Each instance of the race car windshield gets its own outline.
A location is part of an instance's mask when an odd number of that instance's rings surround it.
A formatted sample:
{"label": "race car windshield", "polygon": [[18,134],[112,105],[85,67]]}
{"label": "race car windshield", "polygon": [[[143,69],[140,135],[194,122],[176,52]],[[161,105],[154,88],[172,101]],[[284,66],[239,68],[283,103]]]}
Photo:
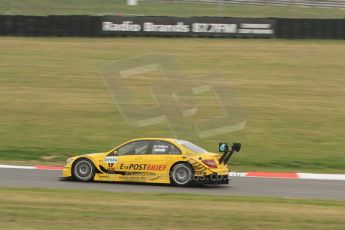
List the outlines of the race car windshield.
{"label": "race car windshield", "polygon": [[177,144],[178,143],[184,146],[192,151],[196,153],[207,153],[207,151],[200,147],[188,141],[182,140],[177,140]]}

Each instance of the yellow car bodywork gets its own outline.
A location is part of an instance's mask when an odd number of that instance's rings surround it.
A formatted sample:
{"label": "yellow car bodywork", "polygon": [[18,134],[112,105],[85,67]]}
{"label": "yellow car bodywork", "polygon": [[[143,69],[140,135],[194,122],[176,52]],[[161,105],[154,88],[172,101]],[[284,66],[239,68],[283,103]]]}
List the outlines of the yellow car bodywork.
{"label": "yellow car bodywork", "polygon": [[[196,152],[182,144],[180,140],[168,138],[142,138],[128,141],[107,152],[81,155],[69,158],[63,170],[63,178],[73,178],[73,166],[78,160],[85,158],[92,162],[95,168],[95,173],[93,179],[95,181],[128,182],[161,183],[171,184],[171,171],[174,166],[179,163],[189,164],[193,170],[193,176],[202,182],[209,183],[215,182],[221,184],[227,184],[229,171],[227,165],[218,162],[222,154],[206,152],[200,153]],[[163,145],[157,145],[150,151],[157,151],[154,153],[149,152],[145,154],[133,154],[121,155],[117,152],[124,146],[136,141],[153,141],[163,143]],[[163,148],[159,151],[163,151],[165,144],[169,144],[177,148],[174,153],[164,154],[159,154],[158,148]],[[217,164],[210,167],[204,163],[207,160],[212,160]]]}

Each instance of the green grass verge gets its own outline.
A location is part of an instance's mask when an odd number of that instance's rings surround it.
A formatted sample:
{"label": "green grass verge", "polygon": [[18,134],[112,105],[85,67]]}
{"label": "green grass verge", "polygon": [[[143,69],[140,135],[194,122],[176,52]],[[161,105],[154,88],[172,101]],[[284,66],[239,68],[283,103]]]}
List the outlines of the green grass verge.
{"label": "green grass verge", "polygon": [[344,18],[345,13],[344,9],[332,8],[300,7],[259,6],[249,5],[225,5],[221,7],[217,4],[174,3],[155,1],[157,0],[143,1],[137,6],[127,6],[124,0],[75,0],[71,1],[51,0],[28,0],[24,1],[18,0],[2,0],[0,3],[0,14],[40,15],[65,15],[74,14],[78,15],[82,14],[89,15],[112,14],[118,13],[142,15],[187,16],[218,16],[241,17],[276,17],[299,18]]}
{"label": "green grass verge", "polygon": [[133,229],[231,229],[342,229],[345,224],[344,212],[345,208],[345,201],[331,201],[273,198],[231,197],[165,194],[110,193],[106,192],[65,190],[17,189],[0,188],[0,229],[7,229]]}
{"label": "green grass verge", "polygon": [[[1,161],[23,161],[60,162],[69,156],[85,153],[105,151],[131,138],[151,136],[164,136],[168,135],[164,126],[155,126],[148,130],[131,128],[124,122],[100,78],[102,66],[108,62],[154,52],[172,54],[183,71],[190,76],[194,77],[216,71],[224,76],[224,80],[230,82],[235,90],[243,111],[246,115],[247,126],[243,130],[224,136],[208,139],[199,144],[212,151],[216,151],[218,141],[240,141],[245,145],[240,154],[235,155],[232,162],[233,170],[265,170],[284,171],[337,172],[344,173],[345,131],[344,121],[345,75],[345,41],[242,40],[214,39],[114,38],[109,39],[75,38],[21,38],[1,37],[0,48],[2,54],[0,58],[0,124],[1,128],[0,155]],[[205,108],[202,115],[209,116],[209,109]]]}

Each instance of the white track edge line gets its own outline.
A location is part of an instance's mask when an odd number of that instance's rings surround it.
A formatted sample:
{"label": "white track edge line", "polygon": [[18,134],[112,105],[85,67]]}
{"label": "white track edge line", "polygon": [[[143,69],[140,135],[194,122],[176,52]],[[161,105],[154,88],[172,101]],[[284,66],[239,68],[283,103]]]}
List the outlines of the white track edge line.
{"label": "white track edge line", "polygon": [[32,166],[22,166],[12,165],[8,165],[0,164],[0,168],[5,169],[36,169],[36,167]]}
{"label": "white track edge line", "polygon": [[345,174],[323,174],[305,173],[297,173],[299,179],[309,179],[326,180],[338,180],[345,181]]}

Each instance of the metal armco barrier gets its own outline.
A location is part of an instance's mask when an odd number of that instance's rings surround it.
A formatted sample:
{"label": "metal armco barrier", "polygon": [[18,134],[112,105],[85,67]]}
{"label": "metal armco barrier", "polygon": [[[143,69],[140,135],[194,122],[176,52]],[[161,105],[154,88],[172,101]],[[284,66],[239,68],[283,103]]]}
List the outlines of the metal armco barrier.
{"label": "metal armco barrier", "polygon": [[185,17],[133,16],[89,16],[85,15],[73,16],[26,16],[0,15],[0,36],[62,36],[66,37],[75,36],[100,37],[125,36],[150,36],[173,37],[210,37],[245,38],[273,38],[304,39],[308,38],[317,39],[345,39],[345,19],[298,19],[264,18],[258,19],[218,17]]}

